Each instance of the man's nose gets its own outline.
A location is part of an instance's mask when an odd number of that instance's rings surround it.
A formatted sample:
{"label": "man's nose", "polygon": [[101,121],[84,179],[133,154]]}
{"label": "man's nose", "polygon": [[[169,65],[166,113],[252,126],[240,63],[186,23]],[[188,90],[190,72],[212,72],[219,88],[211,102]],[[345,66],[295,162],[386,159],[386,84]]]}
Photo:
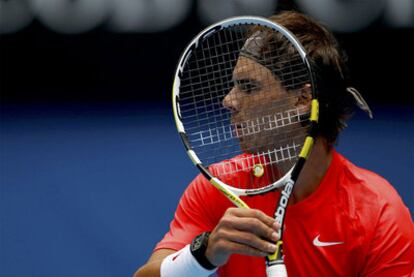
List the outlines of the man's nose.
{"label": "man's nose", "polygon": [[224,107],[225,107],[233,112],[235,112],[239,111],[240,105],[238,98],[236,97],[237,95],[237,91],[235,87],[233,87],[230,91],[224,98],[222,102]]}

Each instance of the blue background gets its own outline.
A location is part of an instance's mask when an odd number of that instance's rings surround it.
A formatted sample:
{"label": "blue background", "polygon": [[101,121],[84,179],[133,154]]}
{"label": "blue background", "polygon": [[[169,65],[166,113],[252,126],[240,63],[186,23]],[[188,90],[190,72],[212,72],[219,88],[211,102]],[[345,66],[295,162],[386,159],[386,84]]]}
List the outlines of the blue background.
{"label": "blue background", "polygon": [[[145,262],[156,242],[160,240],[167,229],[180,195],[191,180],[198,172],[187,158],[175,129],[170,106],[159,102],[132,105],[119,103],[115,105],[72,105],[10,108],[3,112],[1,130],[1,258],[0,276],[131,276],[136,269]],[[350,123],[350,127],[341,136],[338,149],[356,164],[374,171],[388,179],[396,188],[412,212],[414,208],[412,162],[414,157],[413,144],[414,132],[412,107],[384,107],[374,107],[375,120],[369,120],[364,114],[358,113]]]}

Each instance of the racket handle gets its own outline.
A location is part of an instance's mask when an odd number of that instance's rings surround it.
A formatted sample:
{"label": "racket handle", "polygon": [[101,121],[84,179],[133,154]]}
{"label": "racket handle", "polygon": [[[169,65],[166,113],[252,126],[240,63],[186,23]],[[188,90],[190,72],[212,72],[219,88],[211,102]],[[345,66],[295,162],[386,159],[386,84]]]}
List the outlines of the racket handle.
{"label": "racket handle", "polygon": [[276,265],[268,266],[266,267],[266,271],[267,277],[287,277],[287,273],[286,268],[284,264],[274,264]]}

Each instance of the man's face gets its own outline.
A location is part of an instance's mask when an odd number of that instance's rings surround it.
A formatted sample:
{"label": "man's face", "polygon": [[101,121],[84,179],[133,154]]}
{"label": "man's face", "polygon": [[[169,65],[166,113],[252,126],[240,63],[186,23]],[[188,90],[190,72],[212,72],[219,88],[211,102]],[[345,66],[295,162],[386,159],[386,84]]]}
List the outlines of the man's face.
{"label": "man's face", "polygon": [[[234,135],[239,139],[242,150],[247,153],[254,153],[271,151],[275,149],[283,148],[288,144],[292,144],[292,134],[292,130],[298,133],[298,137],[303,135],[305,131],[299,121],[299,114],[305,113],[304,109],[310,106],[299,99],[302,97],[297,93],[291,91],[287,92],[282,86],[280,82],[272,73],[268,68],[248,58],[241,56],[238,61],[233,72],[233,76],[234,86],[223,100],[223,105],[231,111],[231,121]],[[297,136],[294,132],[293,136]]]}

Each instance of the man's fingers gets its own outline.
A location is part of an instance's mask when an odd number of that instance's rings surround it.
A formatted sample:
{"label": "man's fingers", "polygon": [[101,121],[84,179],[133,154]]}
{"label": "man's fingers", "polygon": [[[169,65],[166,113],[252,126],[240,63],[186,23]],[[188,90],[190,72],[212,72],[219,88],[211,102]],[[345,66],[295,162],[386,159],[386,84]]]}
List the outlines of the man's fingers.
{"label": "man's fingers", "polygon": [[231,252],[232,253],[245,255],[252,256],[259,256],[264,257],[270,254],[269,253],[269,252],[262,251],[256,248],[252,247],[251,246],[235,242],[228,242],[227,246],[226,244],[227,251]]}
{"label": "man's fingers", "polygon": [[241,231],[245,231],[256,235],[270,241],[277,241],[279,238],[277,234],[277,230],[268,226],[258,219],[256,218],[233,218],[232,225],[232,227],[236,229]]}
{"label": "man's fingers", "polygon": [[280,238],[277,236],[277,232],[281,226],[274,219],[268,216],[262,212],[258,210],[236,209],[229,209],[226,215],[222,219],[222,224],[231,228],[234,228],[242,231],[246,231],[254,233],[268,240],[272,241],[276,241]]}
{"label": "man's fingers", "polygon": [[230,241],[238,243],[243,244],[256,249],[262,252],[269,253],[273,253],[277,250],[275,244],[261,238],[252,233],[240,231],[234,231],[229,239]]}
{"label": "man's fingers", "polygon": [[271,227],[276,223],[275,219],[267,215],[266,214],[259,210],[254,209],[236,208],[229,208],[227,211],[228,214],[240,217],[257,218],[270,227]]}

